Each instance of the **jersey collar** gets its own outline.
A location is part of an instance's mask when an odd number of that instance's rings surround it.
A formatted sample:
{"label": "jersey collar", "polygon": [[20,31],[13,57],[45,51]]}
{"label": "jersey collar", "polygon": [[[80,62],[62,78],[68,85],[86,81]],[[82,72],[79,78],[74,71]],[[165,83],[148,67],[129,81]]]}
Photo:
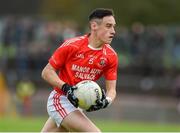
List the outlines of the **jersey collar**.
{"label": "jersey collar", "polygon": [[88,47],[93,50],[102,50],[102,46],[101,48],[95,48],[88,44]]}

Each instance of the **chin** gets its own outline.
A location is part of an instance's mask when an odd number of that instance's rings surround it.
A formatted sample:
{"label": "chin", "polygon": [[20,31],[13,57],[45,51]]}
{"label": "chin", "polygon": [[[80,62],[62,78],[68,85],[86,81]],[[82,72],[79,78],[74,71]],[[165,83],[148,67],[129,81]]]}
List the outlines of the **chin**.
{"label": "chin", "polygon": [[106,44],[109,44],[113,41],[106,41]]}
{"label": "chin", "polygon": [[110,44],[112,41],[112,39],[108,39],[103,41],[102,42],[106,44]]}

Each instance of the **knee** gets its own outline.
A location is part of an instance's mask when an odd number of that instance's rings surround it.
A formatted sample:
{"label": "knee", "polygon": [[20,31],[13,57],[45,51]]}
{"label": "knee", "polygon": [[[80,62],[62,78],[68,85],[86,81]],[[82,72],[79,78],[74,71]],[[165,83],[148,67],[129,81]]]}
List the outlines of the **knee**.
{"label": "knee", "polygon": [[41,133],[45,133],[55,131],[55,129],[54,128],[50,128],[50,127],[46,125],[41,129]]}
{"label": "knee", "polygon": [[41,129],[41,133],[44,133],[49,132],[51,131],[47,129],[49,128],[44,127]]}
{"label": "knee", "polygon": [[100,133],[101,133],[101,130],[99,129],[95,132]]}
{"label": "knee", "polygon": [[96,129],[95,129],[91,132],[101,133],[102,132],[97,126]]}
{"label": "knee", "polygon": [[48,130],[42,129],[40,133],[44,133],[49,131]]}

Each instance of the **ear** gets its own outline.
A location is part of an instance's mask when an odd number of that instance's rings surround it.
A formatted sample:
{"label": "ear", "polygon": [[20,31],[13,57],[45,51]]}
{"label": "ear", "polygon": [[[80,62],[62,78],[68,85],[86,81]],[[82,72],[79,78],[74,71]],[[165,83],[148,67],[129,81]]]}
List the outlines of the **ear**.
{"label": "ear", "polygon": [[90,23],[90,28],[93,30],[97,30],[98,26],[97,22],[93,21],[91,22]]}

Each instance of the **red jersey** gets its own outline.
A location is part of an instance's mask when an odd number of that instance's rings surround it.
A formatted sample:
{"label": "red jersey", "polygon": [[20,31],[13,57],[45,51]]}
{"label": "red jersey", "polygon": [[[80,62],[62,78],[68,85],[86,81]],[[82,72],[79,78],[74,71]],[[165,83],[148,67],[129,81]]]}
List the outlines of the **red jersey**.
{"label": "red jersey", "polygon": [[[91,80],[95,81],[99,79],[103,74],[106,80],[115,80],[117,79],[117,75],[118,59],[116,52],[113,50],[109,44],[104,44],[102,48],[94,48],[89,45],[88,39],[88,35],[73,38],[65,41],[53,54],[49,60],[49,62],[55,69],[60,71],[59,74],[59,78],[70,85],[74,85],[83,80]],[[63,93],[60,89],[55,87],[54,89],[60,93]]]}

